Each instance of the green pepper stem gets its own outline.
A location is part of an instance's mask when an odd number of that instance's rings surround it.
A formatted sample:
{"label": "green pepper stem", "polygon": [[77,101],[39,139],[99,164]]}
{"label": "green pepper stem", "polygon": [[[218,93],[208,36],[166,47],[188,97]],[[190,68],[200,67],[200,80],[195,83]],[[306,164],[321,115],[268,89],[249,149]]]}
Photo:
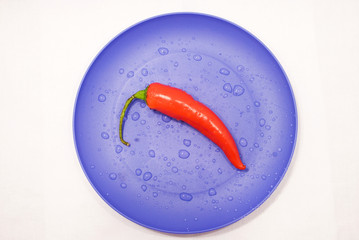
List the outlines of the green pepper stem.
{"label": "green pepper stem", "polygon": [[130,146],[130,144],[123,139],[123,122],[126,111],[128,108],[131,102],[135,99],[140,99],[146,101],[147,92],[148,86],[145,90],[141,90],[131,96],[126,102],[123,108],[120,116],[120,120],[119,133],[120,139],[123,144],[127,146]]}

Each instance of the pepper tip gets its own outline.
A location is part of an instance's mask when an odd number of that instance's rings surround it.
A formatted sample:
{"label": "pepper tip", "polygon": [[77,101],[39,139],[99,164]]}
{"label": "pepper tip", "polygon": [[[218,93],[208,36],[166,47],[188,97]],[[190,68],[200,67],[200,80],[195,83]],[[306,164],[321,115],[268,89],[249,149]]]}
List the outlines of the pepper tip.
{"label": "pepper tip", "polygon": [[241,170],[245,170],[246,168],[246,166],[242,164],[243,165],[238,166],[238,169]]}

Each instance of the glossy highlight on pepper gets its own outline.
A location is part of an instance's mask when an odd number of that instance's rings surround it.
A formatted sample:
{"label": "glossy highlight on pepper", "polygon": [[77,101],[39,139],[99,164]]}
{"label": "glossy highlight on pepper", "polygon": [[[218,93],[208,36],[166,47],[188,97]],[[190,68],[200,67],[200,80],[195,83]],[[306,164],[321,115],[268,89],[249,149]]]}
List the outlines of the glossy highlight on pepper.
{"label": "glossy highlight on pepper", "polygon": [[216,114],[201,102],[194,100],[192,96],[180,89],[158,83],[152,83],[144,90],[139,91],[133,95],[127,100],[121,113],[120,120],[119,134],[121,142],[127,146],[131,145],[123,139],[123,120],[127,109],[130,103],[136,98],[144,100],[150,109],[156,110],[177,120],[185,122],[199,131],[222,149],[226,156],[233,165],[240,170],[244,170],[247,167],[242,163],[237,146],[232,136],[226,126]]}

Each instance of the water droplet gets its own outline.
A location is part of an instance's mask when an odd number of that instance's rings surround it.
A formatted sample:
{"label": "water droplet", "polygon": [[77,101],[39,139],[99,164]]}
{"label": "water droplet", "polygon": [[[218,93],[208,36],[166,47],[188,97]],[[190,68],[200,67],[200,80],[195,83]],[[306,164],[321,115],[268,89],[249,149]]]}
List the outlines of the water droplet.
{"label": "water droplet", "polygon": [[241,85],[235,85],[233,89],[233,95],[235,96],[239,96],[244,95],[242,94],[246,91],[245,90]]}
{"label": "water droplet", "polygon": [[264,118],[261,118],[259,121],[259,125],[262,127],[265,125],[266,121]]}
{"label": "water droplet", "polygon": [[116,145],[115,150],[116,153],[118,154],[122,152],[123,148],[121,145]]}
{"label": "water droplet", "polygon": [[173,173],[177,173],[178,172],[178,168],[176,167],[172,167],[172,171]]}
{"label": "water droplet", "polygon": [[180,199],[184,201],[191,201],[193,198],[194,197],[190,194],[185,192],[183,192],[179,194]]}
{"label": "water droplet", "polygon": [[241,72],[244,70],[244,66],[240,65],[238,65],[237,68],[238,71]]}
{"label": "water droplet", "polygon": [[142,68],[144,69],[141,69],[141,73],[143,76],[147,76],[148,74],[148,70],[146,68]]}
{"label": "water droplet", "polygon": [[225,68],[222,68],[218,71],[223,75],[229,75],[230,73],[230,71],[229,70]]}
{"label": "water droplet", "polygon": [[182,52],[186,52],[188,50],[186,48],[182,48]]}
{"label": "water droplet", "polygon": [[233,197],[232,196],[228,196],[227,200],[228,198],[228,201],[232,201],[233,199]]}
{"label": "water droplet", "polygon": [[266,125],[265,127],[268,131],[269,129],[270,131],[271,127],[270,125]]}
{"label": "water droplet", "polygon": [[221,168],[218,168],[217,171],[220,175],[221,174],[223,173]]}
{"label": "water droplet", "polygon": [[183,142],[184,145],[188,147],[191,145],[191,140],[187,139],[184,139]]}
{"label": "water droplet", "polygon": [[272,153],[273,157],[277,157],[278,155],[278,153],[276,152],[274,152]]}
{"label": "water droplet", "polygon": [[109,139],[109,134],[106,132],[102,132],[101,135],[102,138],[105,139]]}
{"label": "water droplet", "polygon": [[134,76],[134,72],[132,71],[131,71],[127,73],[127,77],[130,78],[132,78]]}
{"label": "water droplet", "polygon": [[262,180],[266,180],[267,177],[264,175],[262,175],[261,178]]}
{"label": "water droplet", "polygon": [[163,114],[161,118],[162,118],[162,121],[167,123],[171,121],[172,118],[168,116]]}
{"label": "water droplet", "polygon": [[93,169],[95,168],[95,165],[91,165],[90,168]]}
{"label": "water droplet", "polygon": [[201,61],[202,59],[203,58],[199,55],[197,54],[193,56],[193,59],[196,61]]}
{"label": "water droplet", "polygon": [[167,164],[167,167],[169,167],[171,166],[171,162],[167,162],[166,166]]}
{"label": "water droplet", "polygon": [[169,51],[167,48],[163,47],[162,47],[158,49],[159,54],[162,55],[166,55],[170,52]]}
{"label": "water droplet", "polygon": [[281,152],[282,150],[282,148],[278,148],[278,152]]}
{"label": "water droplet", "polygon": [[124,73],[124,69],[122,68],[120,68],[119,71],[120,74],[123,74]]}
{"label": "water droplet", "polygon": [[232,92],[232,87],[230,83],[227,83],[223,85],[223,90],[230,93]]}
{"label": "water droplet", "polygon": [[120,187],[121,185],[121,189],[122,187],[123,189],[127,188],[127,184],[125,183],[121,183]]}
{"label": "water droplet", "polygon": [[196,217],[195,216],[194,221],[198,221],[198,218]]}
{"label": "water droplet", "polygon": [[183,149],[179,150],[179,154],[178,152],[179,157],[183,159],[187,159],[190,155],[191,154],[187,151]]}
{"label": "water droplet", "polygon": [[209,196],[213,196],[217,194],[216,190],[214,188],[210,188],[208,191]]}
{"label": "water droplet", "polygon": [[138,168],[138,169],[135,170],[136,175],[139,176],[142,174],[142,170]]}
{"label": "water droplet", "polygon": [[255,101],[254,104],[257,108],[258,107],[260,106],[260,102],[259,101]]}
{"label": "water droplet", "polygon": [[143,174],[143,180],[145,181],[149,181],[152,177],[152,173],[151,172],[147,172]]}
{"label": "water droplet", "polygon": [[212,159],[212,162],[215,163],[216,161],[216,159]]}
{"label": "water droplet", "polygon": [[259,147],[259,144],[258,143],[254,143],[254,147],[257,148]]}
{"label": "water droplet", "polygon": [[186,185],[182,185],[182,189],[185,190],[186,189]]}
{"label": "water droplet", "polygon": [[247,140],[246,139],[242,137],[241,139],[240,137],[239,143],[242,147],[246,147],[248,144]]}
{"label": "water droplet", "polygon": [[146,120],[141,120],[140,123],[141,125],[145,125],[146,124]]}
{"label": "water droplet", "polygon": [[146,106],[145,102],[141,102],[140,105],[142,108],[145,108]]}
{"label": "water droplet", "polygon": [[131,117],[133,121],[137,121],[140,117],[140,114],[138,112],[134,112],[131,116]]}
{"label": "water droplet", "polygon": [[117,174],[115,173],[111,173],[110,172],[109,177],[111,180],[116,180],[117,178]]}
{"label": "water droplet", "polygon": [[98,97],[98,101],[101,102],[105,102],[106,100],[106,96],[104,94],[100,94]]}
{"label": "water droplet", "polygon": [[149,150],[148,155],[153,158],[155,157],[155,151],[153,150]]}
{"label": "water droplet", "polygon": [[147,190],[147,186],[146,185],[142,185],[141,188],[144,192]]}
{"label": "water droplet", "polygon": [[174,62],[174,67],[178,67],[179,66],[178,62]]}

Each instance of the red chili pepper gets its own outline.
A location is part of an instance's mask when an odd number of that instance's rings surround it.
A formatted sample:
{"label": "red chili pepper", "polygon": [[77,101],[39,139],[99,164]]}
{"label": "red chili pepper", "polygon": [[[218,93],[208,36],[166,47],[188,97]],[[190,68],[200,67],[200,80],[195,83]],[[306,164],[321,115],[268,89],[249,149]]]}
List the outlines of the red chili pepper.
{"label": "red chili pepper", "polygon": [[216,114],[203,104],[193,99],[193,97],[180,89],[158,83],[152,83],[147,88],[136,93],[127,100],[120,116],[120,124],[119,135],[122,143],[128,146],[131,144],[123,140],[123,131],[122,129],[124,116],[127,109],[132,100],[136,98],[144,100],[150,109],[156,110],[175,119],[183,121],[187,123],[199,131],[220,147],[233,165],[240,170],[244,170],[246,167],[241,161],[238,149],[232,136],[224,124]]}

